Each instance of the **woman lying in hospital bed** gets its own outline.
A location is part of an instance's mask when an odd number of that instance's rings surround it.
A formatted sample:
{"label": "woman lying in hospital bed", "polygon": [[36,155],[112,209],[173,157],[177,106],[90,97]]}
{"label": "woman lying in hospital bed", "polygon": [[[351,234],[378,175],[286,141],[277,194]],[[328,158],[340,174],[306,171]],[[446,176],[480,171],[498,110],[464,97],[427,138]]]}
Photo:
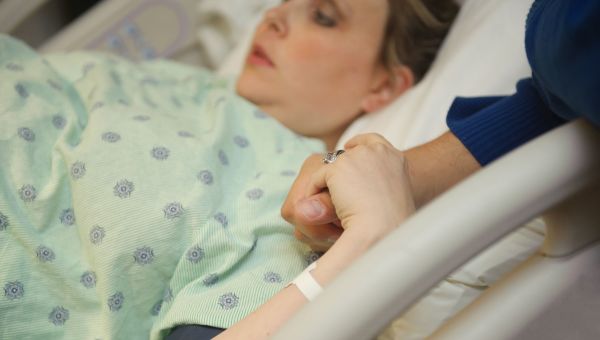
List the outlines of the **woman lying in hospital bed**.
{"label": "woman lying in hospital bed", "polygon": [[0,334],[2,338],[23,338],[41,335],[57,338],[148,338],[162,338],[178,325],[193,324],[227,328],[257,309],[317,257],[293,238],[292,229],[279,217],[279,208],[300,165],[310,153],[333,148],[346,127],[361,114],[381,109],[421,79],[433,60],[457,10],[451,1],[323,1],[291,0],[269,11],[258,29],[246,65],[236,87],[243,100],[230,91],[227,82],[199,70],[167,62],[134,65],[112,57],[89,54],[54,55],[43,58],[11,38],[0,37],[1,89],[0,159],[1,163],[0,220],[0,283],[4,289],[0,307]]}

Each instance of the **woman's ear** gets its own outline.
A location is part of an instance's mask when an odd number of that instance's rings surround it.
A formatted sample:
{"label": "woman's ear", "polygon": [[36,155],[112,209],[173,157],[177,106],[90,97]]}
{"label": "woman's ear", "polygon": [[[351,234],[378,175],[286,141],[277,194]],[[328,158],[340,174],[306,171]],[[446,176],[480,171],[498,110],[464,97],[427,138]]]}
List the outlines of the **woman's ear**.
{"label": "woman's ear", "polygon": [[391,71],[386,69],[384,74],[363,100],[361,104],[362,109],[366,112],[373,112],[383,108],[392,102],[410,88],[414,85],[414,76],[412,70],[406,66],[401,65],[399,66],[395,66]]}

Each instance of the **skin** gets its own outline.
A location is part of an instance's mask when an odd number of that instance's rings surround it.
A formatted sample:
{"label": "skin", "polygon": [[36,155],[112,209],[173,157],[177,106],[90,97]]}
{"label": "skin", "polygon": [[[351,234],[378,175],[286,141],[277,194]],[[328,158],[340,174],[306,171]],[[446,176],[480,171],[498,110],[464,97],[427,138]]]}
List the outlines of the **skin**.
{"label": "skin", "polygon": [[[398,66],[390,72],[378,62],[385,19],[387,15],[387,0],[291,0],[270,11],[256,33],[254,44],[260,47],[260,54],[251,52],[237,87],[238,92],[297,133],[322,139],[331,150],[343,131],[358,115],[382,108],[412,85],[412,73],[406,67]],[[305,163],[282,209],[282,215],[296,226],[296,235],[315,247],[327,251],[318,261],[318,267],[310,274],[324,288],[342,271],[408,217],[416,208],[468,174],[478,169],[478,165],[454,136],[446,134],[432,144],[404,152],[399,151],[379,135],[370,134],[354,137],[345,146],[346,151],[333,164],[323,165],[320,155],[310,157]],[[295,285],[289,285],[257,310],[219,335],[216,339],[265,339],[270,337],[308,301]],[[449,165],[460,165],[456,171],[440,180],[434,180],[436,171],[447,170]],[[336,17],[337,25],[323,27],[321,20],[323,14]],[[344,9],[344,16],[331,12],[334,7]],[[307,214],[307,202],[313,212]]]}
{"label": "skin", "polygon": [[[388,187],[378,188],[379,198],[372,194],[373,202],[365,202],[364,205],[373,209],[362,209],[359,205],[350,214],[359,215],[366,225],[370,221],[380,221],[382,215],[394,218],[395,211],[385,204],[386,197],[393,197],[394,193],[389,190],[410,190],[414,201],[415,207],[419,208],[481,168],[477,161],[457,138],[450,131],[432,141],[404,152],[394,149],[390,154],[401,154],[406,162],[406,169],[402,170],[408,174],[408,183],[404,183],[404,188],[395,187],[393,177],[389,177]],[[342,234],[345,229],[341,227],[345,221],[340,220],[339,201],[332,193],[339,189],[335,186],[346,186],[347,183],[329,182],[328,190],[314,191],[310,185],[313,175],[328,165],[322,164],[321,155],[314,155],[306,160],[281,209],[282,216],[295,227],[295,236],[318,251],[327,251]],[[360,192],[368,192],[376,187],[371,185],[361,189],[357,179],[348,181]],[[363,178],[365,172],[373,170],[364,165],[362,175],[356,174],[355,178]],[[441,172],[445,176],[438,176]],[[368,183],[360,179],[363,184]]]}
{"label": "skin", "polygon": [[[386,0],[290,0],[269,11],[256,32],[252,48],[237,85],[238,93],[278,120],[284,125],[299,134],[322,139],[331,150],[342,133],[352,121],[362,114],[381,109],[413,85],[413,76],[411,70],[401,65],[388,69],[380,61],[380,52],[389,8]],[[348,197],[345,204],[338,203],[340,222],[347,230],[336,243],[319,261],[319,266],[311,273],[323,287],[415,208],[407,185],[408,179],[403,155],[392,151],[393,147],[383,140],[368,138],[346,146],[350,150],[343,156],[349,161],[322,170],[311,185],[315,192],[330,186],[330,193],[335,197]],[[291,285],[285,288],[257,310],[219,335],[216,339],[264,339],[269,337],[299,309],[308,301],[295,286]],[[369,175],[366,183],[379,183],[378,188],[388,187],[385,177],[398,179],[395,199],[385,201],[391,206],[404,206],[394,217],[373,221],[378,227],[364,229],[360,204],[367,199],[360,190],[349,190],[350,196],[342,191],[346,187],[334,183],[344,183],[365,170]],[[375,165],[368,169],[362,169],[367,164]]]}
{"label": "skin", "polygon": [[[305,193],[309,196],[327,187],[334,203],[336,212],[344,231],[337,242],[318,261],[318,267],[310,273],[321,286],[325,286],[382,237],[388,233],[415,210],[415,206],[410,189],[407,165],[404,155],[396,150],[384,139],[377,135],[363,135],[351,139],[345,146],[347,151],[336,162],[321,167],[307,177]],[[221,334],[217,339],[266,339],[273,335],[276,330],[308,301],[294,284],[285,288],[257,310]],[[386,212],[375,217],[368,213],[375,209]],[[359,182],[353,181],[359,175],[363,180]],[[352,182],[357,186],[345,185]]]}
{"label": "skin", "polygon": [[[316,249],[327,250],[319,260],[317,268],[311,272],[314,279],[324,288],[357,259],[404,221],[416,209],[478,170],[480,166],[464,146],[452,133],[448,132],[431,142],[404,152],[396,149],[381,136],[374,134],[360,135],[350,140],[345,146],[346,151],[332,164],[323,164],[319,154],[307,159],[282,209],[282,215],[296,226],[296,234]],[[285,288],[257,310],[221,334],[217,339],[268,339],[308,301],[295,286],[291,285]],[[315,212],[313,208],[305,210],[302,204],[310,201],[316,202],[322,207]]]}
{"label": "skin", "polygon": [[389,8],[386,0],[289,0],[268,11],[255,34],[251,50],[237,84],[237,92],[298,134],[322,139],[331,150],[343,132],[351,122],[364,113],[375,111],[385,106],[413,85],[412,71],[404,66],[397,66],[390,71],[380,61],[380,52]]}

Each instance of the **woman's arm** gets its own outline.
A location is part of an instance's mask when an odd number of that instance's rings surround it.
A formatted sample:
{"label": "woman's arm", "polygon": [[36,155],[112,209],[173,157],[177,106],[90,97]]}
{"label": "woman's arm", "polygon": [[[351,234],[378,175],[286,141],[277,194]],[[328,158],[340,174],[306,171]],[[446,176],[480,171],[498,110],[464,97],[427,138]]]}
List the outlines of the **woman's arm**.
{"label": "woman's arm", "polygon": [[[238,339],[242,340],[259,339],[267,339],[299,310],[308,301],[295,285],[290,285],[277,294],[257,310],[219,335],[214,339]],[[338,242],[325,254],[318,261],[318,266],[312,272],[313,277],[322,287],[326,287],[341,271],[349,265],[368,248],[363,240],[352,235],[343,234]]]}
{"label": "woman's arm", "polygon": [[[308,197],[327,189],[344,231],[332,248],[318,260],[318,265],[312,272],[312,276],[324,288],[342,271],[414,211],[414,204],[410,190],[409,179],[404,155],[393,147],[381,137],[376,135],[364,135],[353,139],[347,145],[347,151],[333,163],[312,168],[313,172],[306,181],[301,182],[305,185],[303,191]],[[308,301],[295,285],[289,285],[256,311],[221,334],[215,339],[264,339],[270,336],[298,310]]]}

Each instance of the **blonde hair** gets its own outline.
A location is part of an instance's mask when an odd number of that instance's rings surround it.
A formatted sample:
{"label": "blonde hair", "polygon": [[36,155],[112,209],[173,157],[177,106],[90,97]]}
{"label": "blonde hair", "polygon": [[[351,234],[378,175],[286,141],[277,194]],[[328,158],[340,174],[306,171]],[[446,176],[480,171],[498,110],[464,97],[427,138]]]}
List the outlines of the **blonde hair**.
{"label": "blonde hair", "polygon": [[388,69],[392,70],[394,66],[404,65],[411,69],[416,83],[421,80],[433,62],[443,41],[457,14],[459,9],[458,5],[452,0],[388,0],[390,10],[382,48],[382,62]]}

